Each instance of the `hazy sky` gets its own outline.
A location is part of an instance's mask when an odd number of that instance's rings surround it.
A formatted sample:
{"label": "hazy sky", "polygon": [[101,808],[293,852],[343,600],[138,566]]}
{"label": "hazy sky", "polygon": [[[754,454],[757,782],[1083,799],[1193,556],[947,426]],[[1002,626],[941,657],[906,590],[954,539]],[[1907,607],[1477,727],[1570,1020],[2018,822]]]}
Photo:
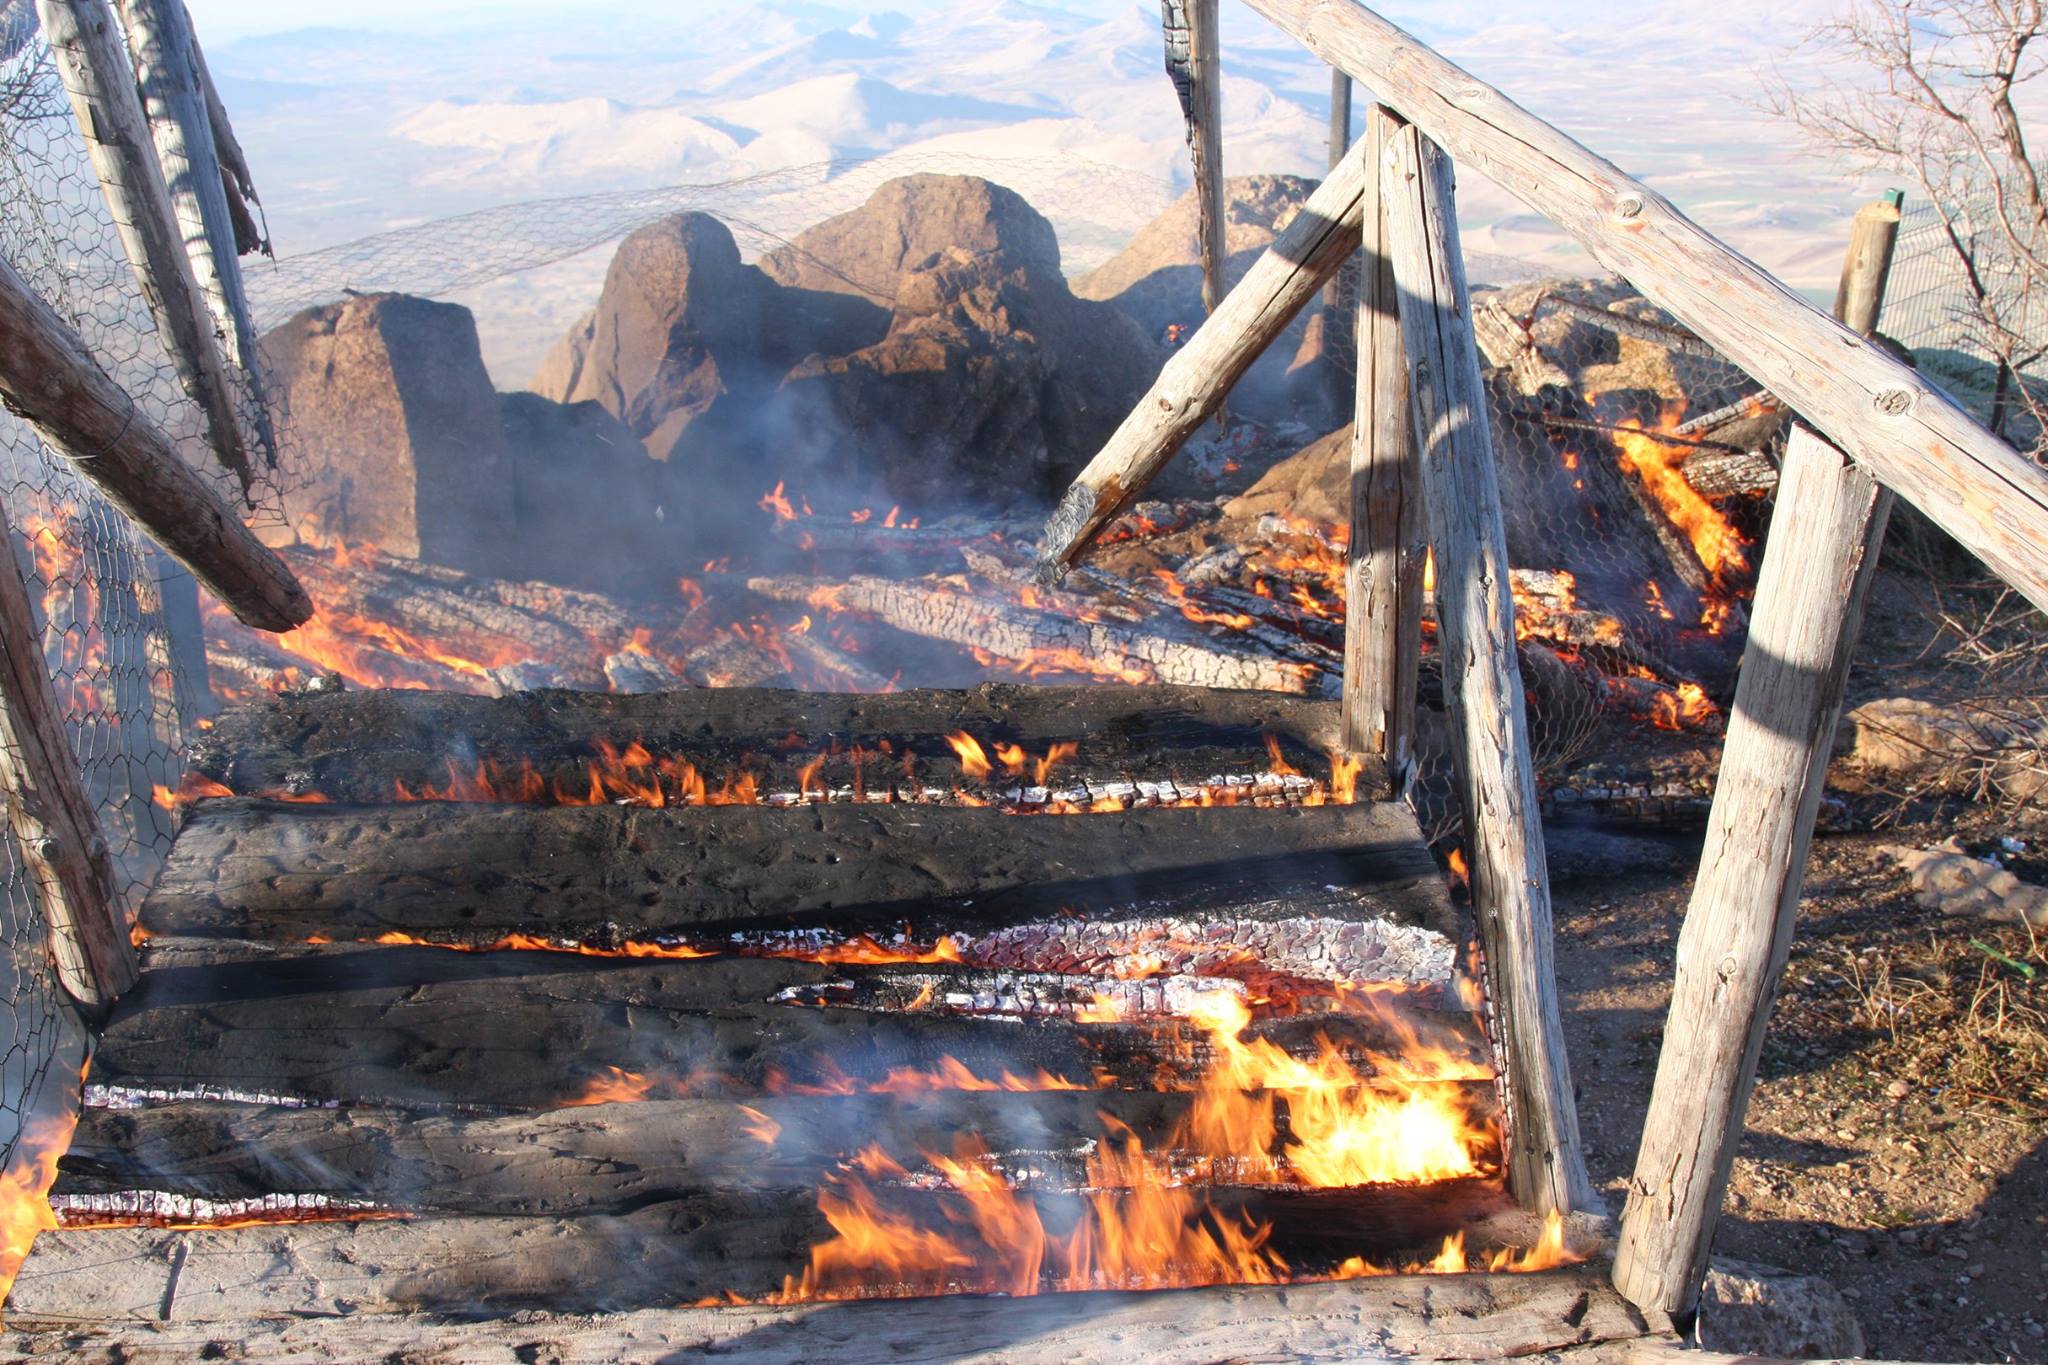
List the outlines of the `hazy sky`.
{"label": "hazy sky", "polygon": [[[1183,128],[1160,63],[1157,0],[615,0],[602,7],[559,0],[189,0],[198,30],[252,164],[283,257],[421,223],[536,201],[753,180],[893,155],[904,167],[989,175],[1020,190],[1056,222],[1070,269],[1084,269],[1123,241],[1187,180]],[[1874,187],[1803,149],[1756,106],[1760,71],[1792,56],[1801,36],[1850,0],[1380,0],[1384,14],[1653,186],[1801,289],[1831,282],[1848,213]],[[1324,163],[1327,68],[1244,5],[1224,6],[1225,170],[1318,174]],[[478,309],[494,368],[522,372],[594,295],[602,254],[543,278],[531,275],[464,301]],[[1569,271],[1591,266],[1562,233],[1474,175],[1460,184],[1468,251]],[[774,230],[800,228],[763,202],[725,206]],[[1039,187],[1016,177],[1091,166],[1096,180]],[[476,250],[489,257],[521,230],[509,223],[486,231]],[[786,211],[820,202],[792,180]],[[426,275],[380,286],[432,288]]]}

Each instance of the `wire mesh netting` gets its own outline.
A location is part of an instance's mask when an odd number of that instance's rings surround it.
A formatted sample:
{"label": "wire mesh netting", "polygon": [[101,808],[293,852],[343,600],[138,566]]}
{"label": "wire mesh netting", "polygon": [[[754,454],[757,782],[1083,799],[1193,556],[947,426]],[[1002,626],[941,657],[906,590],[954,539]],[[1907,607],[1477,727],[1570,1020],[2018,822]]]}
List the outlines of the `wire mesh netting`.
{"label": "wire mesh netting", "polygon": [[[2040,446],[2039,396],[2048,392],[2048,376],[2041,368],[2048,351],[2048,306],[2044,306],[2036,272],[2023,261],[2004,231],[2006,220],[1988,196],[1981,204],[1940,206],[1921,198],[1905,204],[1883,312],[1882,330],[1911,352],[1922,372],[1945,389],[1980,420],[2024,450]],[[2037,395],[2035,404],[2025,402],[2019,390],[2022,383]]]}
{"label": "wire mesh netting", "polygon": [[[164,592],[193,592],[191,579],[159,557],[63,456],[14,415],[0,412],[0,490],[14,534],[10,548],[26,582],[54,688],[82,771],[86,794],[99,812],[125,910],[132,913],[171,843],[171,815],[152,798],[156,787],[175,785],[182,763],[177,671],[164,621]],[[46,45],[35,33],[32,5],[0,6],[0,255],[82,336],[99,363],[136,400],[137,412],[156,424],[232,497],[241,491],[205,452],[203,419],[179,385],[116,233]],[[47,945],[50,932],[15,840],[9,835],[1,862],[0,991],[0,1167],[4,1167],[44,1088],[67,1028]],[[280,504],[272,486],[258,498],[274,518]]]}

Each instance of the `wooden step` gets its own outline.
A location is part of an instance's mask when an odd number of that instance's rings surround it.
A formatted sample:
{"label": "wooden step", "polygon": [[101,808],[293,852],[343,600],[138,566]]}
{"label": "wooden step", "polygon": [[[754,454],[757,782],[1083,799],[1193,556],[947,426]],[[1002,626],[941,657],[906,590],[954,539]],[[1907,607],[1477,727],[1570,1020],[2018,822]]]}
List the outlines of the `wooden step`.
{"label": "wooden step", "polygon": [[227,712],[192,746],[189,759],[198,771],[244,795],[272,790],[315,791],[335,801],[388,801],[400,781],[413,790],[449,782],[449,764],[466,773],[486,759],[516,767],[525,759],[550,776],[579,770],[603,742],[620,749],[636,740],[657,753],[688,757],[716,784],[743,768],[757,774],[764,790],[797,792],[799,770],[821,753],[831,754],[820,779],[837,788],[851,783],[853,745],[864,748],[867,787],[884,791],[908,751],[918,778],[942,788],[985,785],[967,777],[945,736],[964,730],[986,747],[1016,743],[1037,759],[1060,741],[1078,743],[1076,756],[1055,770],[1063,776],[1106,783],[1133,777],[1198,782],[1212,775],[1263,772],[1270,763],[1265,738],[1271,734],[1292,766],[1311,776],[1325,776],[1338,736],[1335,704],[1259,693],[1157,685],[1134,687],[1040,687],[991,684],[967,690],[915,690],[882,695],[805,694],[773,689],[712,689],[638,696],[547,690],[491,699],[433,692],[340,690],[282,696]]}
{"label": "wooden step", "polygon": [[[496,1314],[518,1311],[609,1312],[684,1304],[732,1293],[758,1299],[804,1271],[811,1247],[833,1235],[813,1192],[748,1191],[664,1200],[619,1215],[446,1217],[179,1230],[156,1228],[64,1229],[41,1234],[7,1301],[9,1324],[86,1320],[198,1321],[377,1312]],[[1496,1188],[1461,1185],[1444,1191],[1206,1192],[1219,1218],[1271,1221],[1273,1250],[1302,1275],[1333,1271],[1348,1255],[1365,1254],[1397,1260],[1430,1257],[1446,1233],[1463,1228],[1475,1250],[1530,1242],[1533,1220],[1504,1206]],[[925,1227],[952,1227],[941,1208],[951,1196],[893,1186],[884,1192],[890,1210],[917,1214]],[[1033,1195],[1047,1231],[1068,1228],[1083,1212],[1082,1195]]]}
{"label": "wooden step", "polygon": [[1054,914],[1182,916],[1212,923],[1299,913],[1381,921],[1455,938],[1458,922],[1408,806],[1380,803],[1293,809],[1174,809],[1080,816],[1016,817],[985,809],[903,806],[635,808],[422,803],[366,806],[211,799],[192,809],[142,913],[145,930],[158,935],[219,935],[280,942],[368,939],[392,930],[477,945],[520,932],[591,941],[827,924],[845,933],[896,933],[907,923],[923,935],[990,930]]}

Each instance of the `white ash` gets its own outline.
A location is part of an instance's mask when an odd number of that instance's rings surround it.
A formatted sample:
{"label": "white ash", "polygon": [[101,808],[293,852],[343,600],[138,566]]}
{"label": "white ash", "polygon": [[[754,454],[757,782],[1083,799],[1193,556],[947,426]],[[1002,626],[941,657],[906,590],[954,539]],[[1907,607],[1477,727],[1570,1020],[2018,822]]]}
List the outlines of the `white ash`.
{"label": "white ash", "polygon": [[[1069,785],[1053,788],[1041,785],[1010,787],[993,793],[994,804],[1029,811],[1057,803],[1085,808],[1101,800],[1113,800],[1129,810],[1199,804],[1206,800],[1219,804],[1282,805],[1305,800],[1324,785],[1316,779],[1297,773],[1268,772],[1249,774],[1217,774],[1195,782],[1122,778],[1111,780],[1076,779]],[[856,792],[850,785],[803,792],[783,790],[764,795],[761,804],[780,807],[814,804],[899,804],[970,805],[960,789],[931,786],[907,787],[889,782],[886,776]]]}
{"label": "white ash", "polygon": [[994,971],[970,973],[968,978],[931,972],[885,971],[868,978],[786,988],[775,996],[776,1001],[825,1004],[882,1012],[932,1012],[1006,1020],[1061,1018],[1116,1022],[1130,1019],[1189,1016],[1201,1001],[1219,994],[1246,995],[1243,983],[1223,977],[1156,976],[1134,981],[1050,973]]}
{"label": "white ash", "polygon": [[272,1194],[249,1198],[219,1200],[158,1190],[130,1190],[95,1194],[52,1195],[48,1202],[59,1222],[133,1221],[137,1223],[208,1224],[257,1219],[316,1219],[355,1214],[387,1211],[372,1201],[316,1193]]}
{"label": "white ash", "polygon": [[82,1102],[85,1107],[123,1110],[194,1101],[210,1101],[290,1108],[340,1108],[338,1101],[242,1090],[217,1086],[181,1087],[139,1087],[93,1083],[84,1086]]}
{"label": "white ash", "polygon": [[978,964],[1109,977],[1149,962],[1170,973],[1209,974],[1242,964],[1305,980],[1363,984],[1395,982],[1448,987],[1456,967],[1456,945],[1436,931],[1375,918],[1352,920],[1321,915],[1277,918],[1094,920],[1060,917],[1007,928],[959,942],[963,958]]}

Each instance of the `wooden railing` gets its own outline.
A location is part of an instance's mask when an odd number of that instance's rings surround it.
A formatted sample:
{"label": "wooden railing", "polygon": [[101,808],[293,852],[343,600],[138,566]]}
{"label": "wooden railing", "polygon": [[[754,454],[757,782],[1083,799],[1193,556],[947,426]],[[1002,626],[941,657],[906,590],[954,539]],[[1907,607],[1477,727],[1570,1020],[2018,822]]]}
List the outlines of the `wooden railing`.
{"label": "wooden railing", "polygon": [[[1685,1320],[1694,1311],[1791,926],[1848,666],[1893,491],[1912,503],[2034,603],[2048,609],[2048,476],[1869,338],[1876,302],[1866,279],[1845,290],[1845,327],[1692,222],[1663,198],[1353,0],[1244,0],[1372,95],[1367,131],[1258,262],[1165,367],[1156,384],[1077,479],[1046,527],[1040,573],[1057,579],[1223,401],[1231,385],[1362,242],[1343,734],[1382,795],[1398,794],[1408,771],[1420,595],[1422,502],[1435,555],[1439,645],[1475,904],[1508,1092],[1510,1192],[1536,1210],[1595,1210],[1578,1134],[1551,955],[1551,908],[1515,646],[1500,498],[1455,219],[1451,158],[1473,167],[1572,233],[1593,255],[1763,384],[1801,417],[1787,449],[1700,869],[1679,949],[1671,1010],[1612,1271],[1618,1288],[1640,1306]],[[1197,167],[1203,195],[1218,193],[1213,155]],[[1880,223],[1862,255],[1882,256]]]}

